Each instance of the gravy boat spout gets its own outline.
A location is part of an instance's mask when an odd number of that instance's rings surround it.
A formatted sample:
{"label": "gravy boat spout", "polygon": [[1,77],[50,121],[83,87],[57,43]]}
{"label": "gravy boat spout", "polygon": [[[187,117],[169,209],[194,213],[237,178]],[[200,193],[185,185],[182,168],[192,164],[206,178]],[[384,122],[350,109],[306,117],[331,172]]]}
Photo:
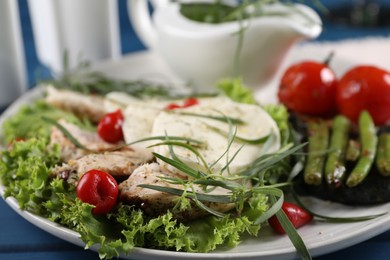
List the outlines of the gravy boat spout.
{"label": "gravy boat spout", "polygon": [[284,58],[293,45],[300,41],[317,38],[322,30],[321,20],[316,12],[307,6],[299,4],[290,5],[276,4],[263,5],[262,16],[255,16],[242,20],[214,24],[194,21],[186,17],[180,12],[180,4],[156,0],[159,4],[151,18],[147,10],[147,0],[129,0],[130,17],[138,34],[147,46],[156,51],[171,68],[174,73],[183,80],[190,83],[200,91],[206,91],[213,90],[213,87],[218,80],[228,77],[241,77],[248,86],[255,87],[260,87],[272,79]]}

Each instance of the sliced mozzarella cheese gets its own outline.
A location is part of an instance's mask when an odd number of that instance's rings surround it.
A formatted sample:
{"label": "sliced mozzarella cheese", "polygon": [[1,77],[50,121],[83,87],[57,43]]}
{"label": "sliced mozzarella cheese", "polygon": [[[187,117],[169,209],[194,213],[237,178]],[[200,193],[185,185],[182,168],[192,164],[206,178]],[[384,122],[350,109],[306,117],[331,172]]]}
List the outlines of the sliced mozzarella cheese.
{"label": "sliced mozzarella cheese", "polygon": [[[123,112],[124,118],[123,126],[122,126],[124,137],[126,143],[131,143],[151,136],[153,124],[155,119],[160,112],[161,109],[157,109],[146,105],[134,104],[129,104]],[[151,144],[156,142],[145,141],[147,142],[142,142],[131,145],[136,148],[145,148]]]}
{"label": "sliced mozzarella cheese", "polygon": [[[124,122],[122,127],[124,135],[125,143],[131,143],[152,136],[152,130],[155,118],[171,101],[150,99],[146,101],[135,98],[123,92],[112,92],[107,94],[105,100],[105,108],[108,113],[118,109],[122,109],[124,117]],[[134,144],[134,148],[145,148],[157,142],[149,141]],[[201,101],[207,103],[211,101],[207,98]],[[181,104],[184,100],[177,100],[175,103]]]}
{"label": "sliced mozzarella cheese", "polygon": [[[131,143],[151,136],[153,123],[155,118],[158,114],[166,105],[168,101],[160,101],[151,99],[147,101],[133,97],[123,92],[111,92],[106,95],[104,104],[107,112],[111,112],[121,108],[124,118],[124,122],[122,126],[124,137],[126,143]],[[145,148],[153,142],[142,142],[131,145],[136,148]]]}
{"label": "sliced mozzarella cheese", "polygon": [[[230,159],[234,158],[229,167],[230,172],[234,173],[239,171],[250,165],[253,161],[261,155],[263,144],[257,144],[255,145],[241,142],[237,140],[232,143],[229,148],[228,137],[220,132],[228,133],[229,129],[229,124],[212,119],[186,115],[181,115],[177,113],[161,111],[155,119],[152,132],[153,136],[165,135],[172,136],[180,136],[195,139],[202,142],[205,146],[198,149],[201,154],[209,165],[213,165],[213,171],[218,172],[225,166]],[[266,152],[271,153],[277,151],[280,147],[280,138],[279,131],[275,122],[262,108],[256,105],[241,104],[229,100],[225,98],[213,98],[199,104],[199,105],[176,111],[190,112],[190,113],[221,117],[226,116],[242,120],[245,124],[237,126],[237,136],[242,138],[254,140],[272,134],[275,136],[275,141]],[[176,146],[173,151],[185,162],[193,167],[203,168],[198,157],[190,151],[182,147]],[[154,148],[156,152],[167,157],[171,157],[168,146],[159,146]],[[178,171],[167,165],[171,170]],[[220,131],[214,131],[217,127]],[[224,154],[228,149],[228,153]],[[222,159],[218,160],[222,155]]]}

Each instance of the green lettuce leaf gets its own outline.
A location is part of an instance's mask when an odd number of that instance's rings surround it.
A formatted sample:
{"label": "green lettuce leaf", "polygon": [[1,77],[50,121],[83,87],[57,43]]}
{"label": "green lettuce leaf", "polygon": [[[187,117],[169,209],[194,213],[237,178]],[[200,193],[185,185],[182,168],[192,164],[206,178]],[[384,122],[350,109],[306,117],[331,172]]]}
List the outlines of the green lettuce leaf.
{"label": "green lettuce leaf", "polygon": [[217,88],[225,95],[234,101],[240,103],[255,104],[257,103],[254,97],[251,89],[250,89],[246,86],[244,84],[240,78],[230,78],[228,79],[224,79],[217,82]]}
{"label": "green lettuce leaf", "polygon": [[263,107],[263,108],[275,121],[279,129],[281,137],[281,142],[282,146],[287,144],[291,141],[290,136],[289,118],[289,114],[287,109],[285,106],[278,104],[268,104],[264,106]]}
{"label": "green lettuce leaf", "polygon": [[250,198],[245,210],[242,212],[240,217],[234,217],[230,215],[220,218],[213,216],[194,221],[189,225],[189,229],[186,237],[189,237],[194,244],[190,247],[185,249],[185,251],[192,252],[209,252],[216,249],[219,246],[235,247],[242,242],[244,234],[248,234],[256,237],[261,227],[260,225],[255,225],[254,221],[268,209],[267,199],[265,195],[257,194]]}
{"label": "green lettuce leaf", "polygon": [[18,138],[29,139],[27,138],[38,137],[41,139],[48,139],[52,125],[41,118],[46,117],[57,120],[62,118],[81,127],[91,129],[92,125],[87,121],[82,121],[73,114],[54,107],[44,102],[44,100],[37,100],[36,102],[22,107],[16,114],[5,121],[3,125],[3,138],[4,136],[3,144],[6,144]]}
{"label": "green lettuce leaf", "polygon": [[11,149],[3,151],[0,163],[0,175],[2,184],[6,186],[5,196],[12,196],[16,198],[21,208],[42,215],[46,215],[46,210],[42,203],[50,197],[50,166],[59,162],[59,150],[55,147],[51,150],[46,150],[47,141],[43,139],[38,139],[32,138],[23,142],[16,142],[13,144]]}

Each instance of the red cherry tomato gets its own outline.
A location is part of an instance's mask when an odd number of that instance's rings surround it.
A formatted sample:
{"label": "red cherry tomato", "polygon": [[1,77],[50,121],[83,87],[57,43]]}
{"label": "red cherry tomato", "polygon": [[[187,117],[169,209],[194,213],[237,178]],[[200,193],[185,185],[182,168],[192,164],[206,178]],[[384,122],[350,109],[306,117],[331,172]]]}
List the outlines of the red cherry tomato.
{"label": "red cherry tomato", "polygon": [[336,94],[337,103],[340,113],[346,116],[357,123],[359,115],[363,110],[367,110],[373,118],[376,125],[382,125],[390,121],[390,73],[380,68],[372,66],[366,66],[362,65],[353,68],[344,74],[339,83]]}
{"label": "red cherry tomato", "polygon": [[337,83],[337,79],[335,73],[325,64],[312,61],[307,61],[295,64],[288,68],[282,77],[278,93],[278,97],[281,103],[291,110],[300,113],[315,116],[330,116],[336,112],[335,94]]}
{"label": "red cherry tomato", "polygon": [[90,204],[96,206],[92,210],[92,214],[100,215],[105,214],[111,211],[115,204],[118,196],[118,185],[116,181],[112,176],[105,172],[98,170],[90,170],[83,175],[80,179],[76,188],[77,197],[82,201]]}
{"label": "red cherry tomato", "polygon": [[[312,215],[300,207],[294,204],[288,202],[284,202],[282,206],[282,209],[285,213],[295,228],[298,228],[312,221],[313,217]],[[270,225],[277,233],[281,234],[285,234],[285,232],[279,221],[276,216],[277,215],[273,215],[268,221]]]}
{"label": "red cherry tomato", "polygon": [[98,128],[97,128],[99,136],[104,140],[111,143],[115,143],[119,141],[123,140],[123,133],[122,129],[123,121],[124,120],[122,112],[118,109],[117,111],[110,113],[106,114],[101,120],[98,125]]}

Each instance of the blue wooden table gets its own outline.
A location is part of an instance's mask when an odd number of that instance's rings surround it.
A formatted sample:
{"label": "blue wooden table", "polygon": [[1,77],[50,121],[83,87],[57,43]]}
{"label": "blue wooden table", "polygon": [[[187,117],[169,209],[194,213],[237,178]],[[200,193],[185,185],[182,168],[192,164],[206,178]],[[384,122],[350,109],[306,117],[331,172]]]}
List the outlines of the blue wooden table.
{"label": "blue wooden table", "polygon": [[[91,251],[87,251],[82,248],[69,243],[55,237],[36,227],[25,220],[10,208],[4,201],[0,199],[0,259],[5,260],[37,260],[54,259],[59,260],[64,259],[81,260],[98,259],[97,253]],[[390,259],[390,231],[387,231],[371,239],[351,247],[329,254],[314,258],[321,260],[355,259],[353,260],[380,259],[386,260]]]}
{"label": "blue wooden table", "polygon": [[[81,259],[85,260],[92,259],[97,259],[98,255],[94,252],[85,250],[55,237],[43,231],[26,221],[16,213],[0,198],[0,259],[8,260],[15,259],[41,260],[48,259],[71,259],[76,260]],[[316,259],[322,260],[333,259],[331,260],[344,259],[390,259],[390,231],[387,231],[382,234],[356,245],[336,252],[318,257]],[[317,41],[333,41],[342,40],[348,38],[354,38],[370,36],[386,36],[390,35],[390,26],[378,27],[350,27],[342,24],[326,23],[324,32]],[[28,13],[26,7],[26,0],[19,0],[21,8],[23,26],[23,35],[26,44],[25,48],[29,74],[29,83],[32,87],[35,83],[34,72],[41,66],[37,59],[32,40],[32,34],[31,29],[28,25],[29,21]],[[127,17],[126,10],[126,1],[119,0],[121,31],[122,52],[127,53],[139,50],[144,49],[143,45],[135,36]],[[334,0],[322,1],[331,4],[339,1]]]}

